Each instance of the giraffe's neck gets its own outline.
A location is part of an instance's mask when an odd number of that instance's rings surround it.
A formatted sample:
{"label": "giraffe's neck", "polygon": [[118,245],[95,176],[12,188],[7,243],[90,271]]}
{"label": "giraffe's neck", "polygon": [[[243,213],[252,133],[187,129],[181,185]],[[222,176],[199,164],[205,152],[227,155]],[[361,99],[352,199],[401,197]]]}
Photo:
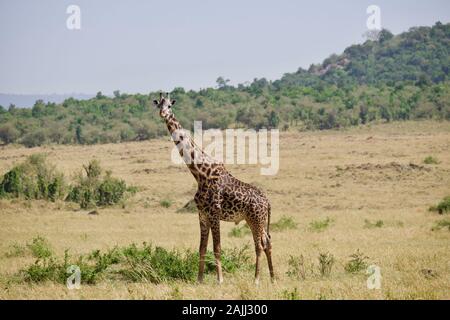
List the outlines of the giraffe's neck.
{"label": "giraffe's neck", "polygon": [[203,179],[208,179],[213,177],[222,170],[224,170],[223,165],[207,154],[199,147],[196,144],[188,132],[184,130],[171,111],[164,119],[170,134],[172,137],[174,142],[177,147],[181,157],[182,157],[188,168],[198,183]]}

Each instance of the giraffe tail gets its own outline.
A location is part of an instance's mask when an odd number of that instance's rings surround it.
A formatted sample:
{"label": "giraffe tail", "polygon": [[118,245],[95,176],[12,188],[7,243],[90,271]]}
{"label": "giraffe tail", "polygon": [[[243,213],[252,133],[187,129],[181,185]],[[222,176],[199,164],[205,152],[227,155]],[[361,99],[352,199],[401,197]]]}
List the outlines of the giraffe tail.
{"label": "giraffe tail", "polygon": [[271,248],[271,238],[269,230],[270,226],[271,211],[271,207],[269,203],[268,208],[268,213],[267,226],[265,234],[265,239],[263,239],[263,248],[266,249]]}

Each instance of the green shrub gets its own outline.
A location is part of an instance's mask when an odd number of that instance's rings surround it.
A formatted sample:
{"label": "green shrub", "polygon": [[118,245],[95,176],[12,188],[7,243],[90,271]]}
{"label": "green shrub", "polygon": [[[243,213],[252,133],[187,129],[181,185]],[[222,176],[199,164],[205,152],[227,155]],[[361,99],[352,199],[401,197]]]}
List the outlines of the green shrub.
{"label": "green shrub", "polygon": [[346,263],[345,268],[346,272],[351,273],[357,273],[361,271],[366,270],[368,266],[368,262],[367,261],[370,257],[366,256],[361,252],[360,253],[359,248],[354,254],[350,255],[350,260]]}
{"label": "green shrub", "polygon": [[46,239],[40,236],[34,238],[30,244],[27,244],[27,247],[31,252],[34,257],[39,259],[43,259],[51,257],[53,253],[49,243]]}
{"label": "green shrub", "polygon": [[[157,283],[174,280],[181,280],[189,282],[195,281],[197,276],[199,258],[198,254],[188,250],[183,253],[177,250],[169,250],[159,247],[154,247],[145,243],[141,249],[134,244],[124,249],[123,252],[128,266],[120,271],[125,278],[131,281],[148,281],[153,283]],[[247,245],[240,249],[236,248],[222,250],[221,258],[222,268],[223,272],[233,273],[240,269],[244,269],[250,266],[249,246]],[[210,273],[215,272],[215,261],[214,254],[208,251],[205,257],[205,272]]]}
{"label": "green shrub", "polygon": [[63,260],[59,260],[55,257],[51,256],[36,260],[35,263],[21,270],[20,273],[23,277],[24,281],[29,282],[36,282],[51,281],[63,284],[65,284],[70,275],[67,270],[69,266],[74,265],[80,268],[81,276],[81,283],[90,284],[95,284],[109,265],[102,264],[100,259],[92,263],[88,263],[85,257],[81,256],[76,259],[70,257],[66,249]]}
{"label": "green shrub", "polygon": [[23,197],[26,199],[42,199],[54,201],[63,197],[66,189],[66,185],[64,175],[56,170],[54,166],[47,163],[45,154],[35,154],[30,156],[22,163],[14,167],[4,175],[0,187],[1,192],[0,193],[3,197],[10,197],[14,198]]}
{"label": "green shrub", "polygon": [[99,185],[98,190],[98,199],[97,204],[101,206],[112,205],[121,201],[123,197],[125,192],[127,191],[127,187],[124,181],[116,178],[111,177],[111,172],[108,171],[105,176],[103,182]]}
{"label": "green shrub", "polygon": [[125,197],[126,192],[131,191],[130,193],[136,192],[134,188],[127,187],[126,183],[123,180],[112,177],[110,171],[106,171],[106,173],[102,176],[102,169],[99,162],[96,160],[92,160],[88,165],[83,166],[85,173],[80,172],[76,177],[76,183],[70,186],[70,190],[65,200],[78,203],[82,209],[92,208],[98,206],[108,206],[116,204],[123,200]]}
{"label": "green shrub", "polygon": [[450,196],[446,196],[437,206],[433,206],[428,209],[431,211],[435,211],[439,213],[440,214],[442,214],[450,212]]}
{"label": "green shrub", "polygon": [[334,221],[334,220],[328,217],[323,220],[319,220],[313,221],[310,223],[310,228],[312,231],[319,232],[323,231],[330,226]]}
{"label": "green shrub", "polygon": [[155,247],[144,244],[143,248],[141,249],[133,245],[125,249],[123,252],[127,262],[127,267],[120,272],[127,279],[133,281],[148,281],[154,283],[159,283],[165,281],[175,280],[194,281],[196,277],[198,258],[193,252],[187,251],[183,253],[177,250],[168,250],[161,247]]}
{"label": "green shrub", "polygon": [[295,229],[297,228],[297,224],[293,219],[292,217],[287,216],[283,216],[276,222],[271,224],[270,226],[270,230],[275,231],[282,231],[290,229]]}
{"label": "green shrub", "polygon": [[423,161],[424,164],[439,164],[439,163],[438,159],[432,156],[427,156]]}
{"label": "green shrub", "polygon": [[[116,247],[103,253],[97,249],[88,254],[72,257],[66,251],[62,260],[55,257],[51,252],[42,249],[48,247],[48,243],[41,238],[37,238],[32,242],[34,254],[38,259],[31,265],[24,268],[20,272],[24,281],[31,282],[52,281],[60,283],[65,283],[68,277],[67,268],[72,265],[79,266],[81,273],[81,283],[94,284],[106,275],[110,278],[115,275],[129,281],[158,283],[176,280],[191,282],[195,281],[197,276],[199,259],[198,253],[187,250],[181,251],[174,249],[170,250],[144,243],[141,247],[134,244],[122,248]],[[224,272],[233,273],[238,270],[247,269],[251,266],[250,262],[249,247],[248,245],[240,249],[235,248],[222,251],[222,267]],[[205,260],[205,273],[215,272],[215,261],[213,253],[208,251]]]}
{"label": "green shrub", "polygon": [[64,264],[60,264],[53,256],[48,258],[35,260],[35,263],[21,270],[21,274],[26,282],[34,282],[36,283],[46,281],[52,281],[60,283],[64,283],[66,276],[66,270]]}

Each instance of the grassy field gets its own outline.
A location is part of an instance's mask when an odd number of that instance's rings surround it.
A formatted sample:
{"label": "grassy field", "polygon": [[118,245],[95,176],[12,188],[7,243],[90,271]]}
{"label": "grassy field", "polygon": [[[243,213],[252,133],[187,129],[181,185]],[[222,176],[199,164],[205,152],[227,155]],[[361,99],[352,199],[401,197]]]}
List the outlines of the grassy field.
{"label": "grassy field", "polygon": [[[228,166],[230,171],[243,181],[253,183],[265,190],[272,204],[272,221],[277,222],[285,215],[296,223],[289,229],[272,232],[274,264],[278,278],[274,285],[270,281],[264,257],[261,283],[257,288],[253,282],[253,270],[224,275],[224,284],[217,285],[214,274],[208,274],[204,284],[176,281],[157,284],[105,278],[94,285],[84,285],[78,290],[68,290],[64,284],[55,282],[29,283],[19,281],[15,278],[19,271],[36,260],[29,253],[9,255],[14,245],[23,246],[37,236],[45,237],[59,257],[68,248],[72,254],[84,254],[96,249],[102,250],[146,241],[162,247],[197,250],[199,241],[199,228],[196,214],[176,212],[195,194],[196,184],[186,168],[171,164],[170,154],[173,144],[168,139],[129,143],[86,146],[49,146],[29,149],[11,146],[0,148],[0,175],[33,153],[48,153],[48,159],[69,177],[92,159],[99,159],[103,167],[141,190],[123,205],[97,209],[99,215],[92,215],[70,203],[20,200],[0,200],[0,299],[282,299],[289,298],[312,299],[450,299],[450,232],[446,229],[432,230],[436,222],[447,217],[427,210],[450,194],[450,127],[448,122],[406,122],[368,126],[339,131],[305,132],[288,132],[280,134],[280,170],[276,176],[260,176],[258,166]],[[368,258],[367,262],[380,267],[382,277],[381,290],[368,290],[366,283],[367,276],[364,272],[350,273],[346,271],[347,263],[358,249]],[[240,247],[250,243],[253,262],[253,246],[251,236],[233,237],[229,235],[235,224],[222,222],[222,248]],[[290,255],[304,258],[304,278],[288,276]],[[335,261],[329,275],[320,275],[318,258],[320,253],[330,253]],[[438,163],[425,164],[424,159],[429,156],[436,158]]]}

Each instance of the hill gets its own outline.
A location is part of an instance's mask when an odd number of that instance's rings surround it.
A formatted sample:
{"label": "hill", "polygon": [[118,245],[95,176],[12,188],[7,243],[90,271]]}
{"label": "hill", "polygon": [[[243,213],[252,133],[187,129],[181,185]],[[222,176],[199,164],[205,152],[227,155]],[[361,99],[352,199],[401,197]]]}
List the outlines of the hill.
{"label": "hill", "polygon": [[439,83],[448,80],[448,76],[450,65],[449,47],[450,43],[450,25],[438,22],[432,27],[415,27],[406,32],[396,36],[387,30],[381,30],[377,41],[368,40],[363,44],[349,46],[341,55],[333,54],[321,64],[310,66],[309,70],[299,69],[296,73],[286,74],[281,80],[276,82],[276,86],[297,85],[309,85],[320,80],[341,86],[360,84],[387,84],[393,87],[397,82],[408,81],[421,84]]}
{"label": "hill", "polygon": [[[249,85],[229,86],[226,80],[221,77],[217,78],[217,89],[209,88],[196,91],[186,91],[182,88],[175,88],[171,95],[179,101],[174,108],[177,117],[186,128],[191,128],[194,120],[202,120],[204,128],[250,127],[258,129],[263,127],[287,129],[294,126],[301,130],[341,128],[376,121],[386,122],[413,119],[450,119],[450,95],[448,73],[449,69],[450,25],[437,22],[433,27],[417,27],[395,36],[386,30],[382,31],[378,40],[348,47],[341,55],[332,55],[319,65],[313,65],[307,70],[299,69],[296,73],[286,74],[279,80],[272,82],[263,79],[256,79]],[[113,97],[106,97],[100,91],[94,98],[87,100],[67,99],[60,103],[53,103],[37,100],[32,109],[7,108],[0,106],[0,140],[4,143],[20,143],[29,147],[38,146],[46,143],[69,144],[90,144],[142,140],[153,138],[166,134],[166,129],[150,102],[158,93],[128,95],[116,91]]]}

